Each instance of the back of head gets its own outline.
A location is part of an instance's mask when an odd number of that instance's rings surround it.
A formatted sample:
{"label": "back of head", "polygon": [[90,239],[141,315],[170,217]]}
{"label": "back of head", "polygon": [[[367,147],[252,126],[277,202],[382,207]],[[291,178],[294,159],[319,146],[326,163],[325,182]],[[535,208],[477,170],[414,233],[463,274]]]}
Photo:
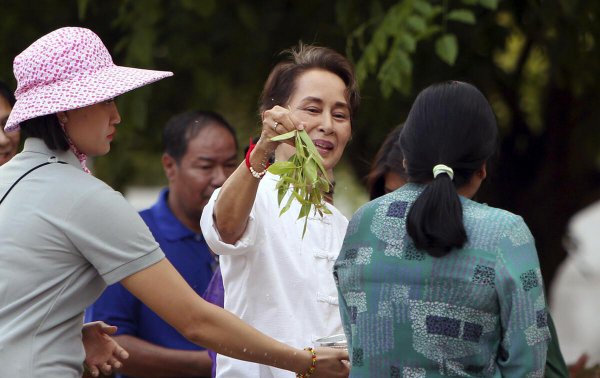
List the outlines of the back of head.
{"label": "back of head", "polygon": [[208,111],[193,110],[175,115],[168,120],[163,130],[163,151],[172,157],[178,164],[186,153],[189,141],[195,137],[205,128],[211,126],[222,127],[231,134],[235,142],[236,151],[238,148],[235,129],[227,122],[223,116],[216,112]]}
{"label": "back of head", "polygon": [[[462,207],[457,190],[470,182],[475,172],[481,169],[496,149],[497,127],[494,114],[489,103],[478,89],[467,83],[453,81],[434,85],[427,88],[419,94],[410,111],[401,135],[400,141],[406,162],[407,174],[411,182],[424,183],[426,187],[411,208],[407,217],[407,231],[418,249],[426,250],[430,254],[437,257],[445,255],[453,249],[463,247],[467,240],[462,214]],[[442,173],[434,177],[433,168],[440,163],[452,169],[453,174]]]}
{"label": "back of head", "polygon": [[288,57],[273,68],[264,86],[259,105],[259,112],[261,113],[277,105],[285,107],[294,92],[297,78],[308,70],[315,69],[320,69],[328,71],[340,77],[346,86],[346,98],[353,118],[359,105],[359,93],[352,65],[346,57],[329,48],[299,43],[298,47],[281,52]]}

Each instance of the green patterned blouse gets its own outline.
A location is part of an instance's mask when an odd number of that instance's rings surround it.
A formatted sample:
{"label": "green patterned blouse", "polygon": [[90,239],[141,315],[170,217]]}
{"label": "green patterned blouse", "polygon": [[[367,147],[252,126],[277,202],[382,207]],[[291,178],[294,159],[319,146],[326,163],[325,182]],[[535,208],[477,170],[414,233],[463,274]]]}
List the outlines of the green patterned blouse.
{"label": "green patterned blouse", "polygon": [[340,308],[352,364],[351,377],[403,377],[407,378],[449,376],[478,377],[543,377],[547,346],[550,339],[541,273],[533,238],[522,218],[506,211],[490,207],[461,197],[464,221],[469,240],[463,249],[455,250],[440,259],[416,249],[406,231],[405,223],[408,209],[425,186],[409,183],[398,190],[368,203],[357,211],[350,222],[342,249],[334,268],[340,301]]}

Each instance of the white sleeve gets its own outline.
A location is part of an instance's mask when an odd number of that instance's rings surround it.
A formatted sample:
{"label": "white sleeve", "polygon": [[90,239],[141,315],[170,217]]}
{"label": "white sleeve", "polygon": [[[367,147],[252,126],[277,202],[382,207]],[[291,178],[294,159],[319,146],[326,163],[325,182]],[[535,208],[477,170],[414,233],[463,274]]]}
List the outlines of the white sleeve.
{"label": "white sleeve", "polygon": [[200,223],[203,236],[208,245],[213,252],[218,255],[241,255],[249,253],[255,250],[254,246],[257,244],[257,240],[261,234],[258,220],[255,215],[255,204],[250,213],[246,227],[243,234],[235,244],[230,244],[223,242],[216,227],[214,220],[214,206],[219,193],[221,189],[217,189],[213,193],[207,205],[204,207]]}

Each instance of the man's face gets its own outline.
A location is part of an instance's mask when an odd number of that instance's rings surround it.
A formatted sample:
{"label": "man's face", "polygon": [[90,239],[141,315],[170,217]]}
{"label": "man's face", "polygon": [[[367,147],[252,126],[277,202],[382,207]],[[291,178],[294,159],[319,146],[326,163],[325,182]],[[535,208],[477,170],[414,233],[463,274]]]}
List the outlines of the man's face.
{"label": "man's face", "polygon": [[237,167],[237,156],[236,145],[233,135],[226,129],[218,125],[212,124],[205,127],[194,137],[189,140],[186,153],[178,164],[168,155],[163,155],[163,164],[169,183],[169,204],[177,209],[172,209],[176,215],[184,215],[190,223],[198,224],[203,209],[215,189],[221,186]]}

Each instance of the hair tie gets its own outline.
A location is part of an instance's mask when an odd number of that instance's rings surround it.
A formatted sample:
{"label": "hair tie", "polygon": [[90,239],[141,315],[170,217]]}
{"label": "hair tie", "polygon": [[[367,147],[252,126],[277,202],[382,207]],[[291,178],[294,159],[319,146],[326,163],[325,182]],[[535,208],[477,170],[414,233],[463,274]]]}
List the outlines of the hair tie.
{"label": "hair tie", "polygon": [[433,167],[433,175],[434,179],[440,174],[445,173],[449,176],[452,181],[454,177],[454,173],[452,169],[452,168],[442,164],[439,164]]}

